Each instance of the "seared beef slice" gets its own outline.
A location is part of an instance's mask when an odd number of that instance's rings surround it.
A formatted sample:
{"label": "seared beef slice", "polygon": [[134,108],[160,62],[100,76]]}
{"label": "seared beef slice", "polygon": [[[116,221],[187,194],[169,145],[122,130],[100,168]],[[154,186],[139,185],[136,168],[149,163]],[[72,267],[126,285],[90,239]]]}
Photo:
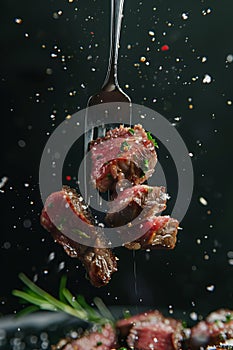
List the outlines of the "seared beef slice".
{"label": "seared beef slice", "polygon": [[157,157],[154,145],[141,125],[137,125],[132,128],[121,126],[113,130],[108,131],[105,137],[99,138],[91,143],[90,147],[92,156],[92,181],[95,187],[101,192],[106,192],[108,189],[114,191],[117,182],[123,179],[127,179],[134,185],[141,184],[149,178],[152,174],[157,161]]}
{"label": "seared beef slice", "polygon": [[[47,199],[41,215],[41,223],[44,228],[51,233],[55,241],[62,245],[66,253],[70,256],[80,259],[86,269],[87,273],[92,284],[97,287],[105,285],[110,281],[112,273],[117,271],[117,259],[109,248],[98,248],[99,243],[101,243],[101,239],[97,235],[90,214],[87,210],[87,208],[83,202],[83,198],[76,193],[76,191],[65,185],[61,191],[51,194]],[[79,236],[78,241],[82,241],[82,237],[90,237],[90,242],[95,243],[95,247],[88,247],[66,236],[64,233],[70,231],[75,239],[75,235]],[[82,220],[76,221],[77,217]],[[82,222],[86,224],[82,226]]]}
{"label": "seared beef slice", "polygon": [[126,189],[119,193],[116,199],[115,199],[109,203],[109,210],[106,216],[105,221],[109,227],[116,227],[125,225],[133,220],[139,216],[142,211],[143,211],[141,218],[143,218],[155,215],[163,211],[166,207],[167,195],[164,187],[152,187],[145,185],[137,185]]}

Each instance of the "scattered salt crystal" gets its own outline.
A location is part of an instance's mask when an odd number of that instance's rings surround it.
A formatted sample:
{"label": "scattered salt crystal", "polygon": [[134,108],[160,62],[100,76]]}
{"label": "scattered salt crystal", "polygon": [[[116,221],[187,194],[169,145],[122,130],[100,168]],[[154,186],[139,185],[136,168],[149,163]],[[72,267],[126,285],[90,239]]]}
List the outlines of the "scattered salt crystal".
{"label": "scattered salt crystal", "polygon": [[55,252],[51,252],[49,255],[48,260],[49,262],[53,260],[54,260],[55,256]]}
{"label": "scattered salt crystal", "polygon": [[188,14],[186,13],[182,13],[182,18],[183,20],[187,20],[188,18]]}
{"label": "scattered salt crystal", "polygon": [[233,55],[232,54],[228,54],[226,58],[226,60],[228,63],[232,63],[233,61]]}
{"label": "scattered salt crystal", "polygon": [[151,36],[154,36],[155,35],[154,31],[150,31],[147,33]]}
{"label": "scattered salt crystal", "polygon": [[140,61],[141,62],[145,62],[146,61],[146,57],[145,56],[141,56]]}
{"label": "scattered salt crystal", "polygon": [[19,147],[24,148],[26,146],[26,142],[23,140],[19,140],[18,143]]}
{"label": "scattered salt crystal", "polygon": [[32,224],[32,223],[30,219],[25,219],[23,223],[23,226],[26,228],[30,228]]}
{"label": "scattered salt crystal", "polygon": [[203,56],[201,60],[202,64],[203,63],[207,61],[207,57]]}
{"label": "scattered salt crystal", "polygon": [[15,18],[15,20],[14,20],[16,24],[22,24],[23,21],[22,18]]}
{"label": "scattered salt crystal", "polygon": [[228,258],[233,259],[233,251],[229,251],[227,254]]}
{"label": "scattered salt crystal", "polygon": [[190,318],[194,321],[195,321],[199,318],[198,317],[196,312],[192,312],[191,314],[190,312]]}
{"label": "scattered salt crystal", "polygon": [[0,189],[4,187],[8,180],[9,179],[5,176],[1,179],[0,184]]}
{"label": "scattered salt crystal", "polygon": [[227,103],[227,105],[232,105],[232,101],[230,100],[228,100]]}
{"label": "scattered salt crystal", "polygon": [[65,266],[65,262],[61,262],[58,267],[58,269],[59,271],[63,270]]}
{"label": "scattered salt crystal", "polygon": [[210,285],[206,287],[207,291],[212,292],[214,291],[215,287],[214,285]]}
{"label": "scattered salt crystal", "polygon": [[203,81],[203,83],[207,84],[211,83],[212,79],[210,75],[206,74],[205,75],[202,81]]}
{"label": "scattered salt crystal", "polygon": [[206,206],[208,204],[207,200],[203,197],[200,197],[199,200],[202,205]]}

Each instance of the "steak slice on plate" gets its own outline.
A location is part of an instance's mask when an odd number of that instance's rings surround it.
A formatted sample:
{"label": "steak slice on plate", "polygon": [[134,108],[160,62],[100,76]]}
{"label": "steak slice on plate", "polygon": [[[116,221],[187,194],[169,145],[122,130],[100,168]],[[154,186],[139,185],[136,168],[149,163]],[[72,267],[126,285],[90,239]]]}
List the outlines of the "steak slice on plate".
{"label": "steak slice on plate", "polygon": [[233,311],[226,309],[220,309],[207,316],[206,320],[200,322],[195,326],[191,330],[191,335],[190,344],[191,348],[195,350],[201,347],[205,347],[208,345],[217,345],[225,342],[229,339],[233,338]]}
{"label": "steak slice on plate", "polygon": [[52,348],[55,350],[110,350],[116,347],[117,338],[116,333],[112,326],[110,324],[106,324],[104,327],[96,326],[90,331],[85,332],[80,338],[73,340],[62,340],[58,343],[56,347]]}

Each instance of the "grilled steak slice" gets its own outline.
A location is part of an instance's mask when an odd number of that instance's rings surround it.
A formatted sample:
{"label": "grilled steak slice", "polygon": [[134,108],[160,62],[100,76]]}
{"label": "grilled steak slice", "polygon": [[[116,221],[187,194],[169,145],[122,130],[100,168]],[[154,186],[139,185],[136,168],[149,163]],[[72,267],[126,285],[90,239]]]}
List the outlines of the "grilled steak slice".
{"label": "grilled steak slice", "polygon": [[208,345],[217,345],[224,342],[228,339],[233,338],[233,311],[225,309],[221,309],[212,313],[207,317],[205,321],[202,321],[192,328],[191,331],[190,347],[195,350],[201,347],[205,347]]}
{"label": "grilled steak slice", "polygon": [[64,345],[64,341],[59,342],[55,348],[54,346],[54,350],[105,350],[109,350],[113,349],[116,345],[116,341],[117,341],[115,332],[111,325],[107,324],[101,328],[100,326],[96,327],[90,331],[84,333],[83,336],[75,340],[69,340]]}
{"label": "grilled steak slice", "polygon": [[159,350],[168,350],[181,349],[181,343],[184,339],[185,335],[181,322],[171,318],[165,318],[158,310],[146,312],[126,319],[120,320],[116,323],[116,327],[120,337],[120,341],[122,342],[126,339],[127,344],[130,349],[139,350],[148,350],[152,349]]}
{"label": "grilled steak slice", "polygon": [[207,350],[224,350],[222,349],[229,350],[233,350],[233,345],[227,344],[223,343],[225,344],[221,344],[214,346],[209,346],[208,345]]}
{"label": "grilled steak slice", "polygon": [[92,160],[92,180],[95,187],[101,192],[106,192],[108,189],[114,191],[117,182],[123,179],[129,180],[133,185],[140,184],[147,180],[152,174],[157,161],[157,156],[155,150],[154,143],[142,127],[141,125],[135,125],[134,128],[125,127],[121,126],[113,130],[108,131],[105,137],[99,138],[91,143],[90,145]]}
{"label": "grilled steak slice", "polygon": [[129,347],[135,350],[174,350],[181,349],[181,343],[183,338],[182,333],[182,325],[177,323],[177,327],[173,327],[168,321],[168,325],[165,321],[154,325],[150,323],[147,323],[139,325],[135,325],[131,330],[127,340]]}
{"label": "grilled steak slice", "polygon": [[176,238],[179,222],[175,219],[171,218],[168,216],[156,216],[150,218],[146,221],[133,227],[133,231],[140,230],[146,232],[143,236],[136,240],[126,244],[125,245],[126,248],[134,250],[143,249],[154,249],[158,248],[173,249],[176,243]]}
{"label": "grilled steak slice", "polygon": [[[98,248],[101,242],[101,238],[96,233],[92,218],[85,205],[81,196],[78,195],[75,190],[72,189],[67,186],[63,186],[62,191],[51,194],[47,199],[41,215],[41,223],[44,228],[51,233],[55,241],[62,245],[66,253],[70,256],[80,259],[86,270],[89,277],[90,281],[94,286],[99,287],[107,284],[110,280],[113,272],[117,271],[117,259],[111,250],[106,248]],[[78,233],[79,237],[79,242],[83,238],[89,237],[91,242],[95,242],[95,247],[88,247],[75,241],[75,237]],[[64,234],[67,232],[72,233],[74,240]],[[81,220],[76,221],[77,217],[81,219]],[[85,223],[82,228],[82,222]]]}
{"label": "grilled steak slice", "polygon": [[106,216],[105,221],[109,227],[115,227],[122,226],[132,221],[139,216],[143,209],[142,219],[146,216],[152,216],[157,214],[166,209],[166,205],[167,195],[164,187],[152,187],[144,185],[136,185],[121,192],[115,200],[110,202],[109,207],[109,211]]}
{"label": "grilled steak slice", "polygon": [[155,310],[154,311],[150,311],[135,315],[128,318],[117,321],[116,326],[118,332],[120,337],[123,339],[127,337],[132,327],[143,322],[148,322],[155,323],[159,322],[164,319],[164,317],[159,311]]}

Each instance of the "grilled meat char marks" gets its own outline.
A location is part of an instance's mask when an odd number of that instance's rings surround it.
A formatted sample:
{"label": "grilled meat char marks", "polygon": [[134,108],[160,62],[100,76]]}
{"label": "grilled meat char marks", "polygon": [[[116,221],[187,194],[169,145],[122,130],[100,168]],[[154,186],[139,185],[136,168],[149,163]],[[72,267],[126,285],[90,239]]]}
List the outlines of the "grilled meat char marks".
{"label": "grilled meat char marks", "polygon": [[202,321],[192,328],[191,332],[190,347],[195,350],[201,347],[205,347],[208,345],[217,345],[224,342],[228,339],[233,338],[233,311],[225,309],[220,309],[220,310],[213,312],[207,317],[205,321]]}
{"label": "grilled meat char marks", "polygon": [[[97,287],[105,285],[110,281],[112,273],[117,272],[117,259],[111,250],[106,248],[98,248],[101,242],[101,238],[96,234],[95,228],[93,225],[93,220],[84,203],[82,197],[77,194],[75,190],[73,190],[65,185],[61,191],[51,194],[46,201],[44,208],[41,215],[41,223],[44,228],[51,233],[55,241],[62,245],[66,253],[70,256],[80,259],[86,270],[92,284]],[[90,241],[95,242],[95,247],[87,247],[86,245],[80,244],[62,233],[70,231],[75,239],[75,235],[79,235],[79,243],[82,239],[82,237],[90,237]],[[82,222],[86,224],[82,228]],[[77,217],[81,219],[81,220],[76,221]]]}
{"label": "grilled meat char marks", "polygon": [[125,127],[121,126],[113,130],[109,130],[104,138],[99,138],[96,140],[91,142],[90,146],[92,158],[92,180],[95,187],[101,192],[106,192],[108,189],[114,191],[117,182],[123,179],[127,179],[134,185],[141,184],[147,180],[152,174],[157,161],[157,156],[153,142],[149,140],[147,134],[141,125],[135,125],[134,128]]}

